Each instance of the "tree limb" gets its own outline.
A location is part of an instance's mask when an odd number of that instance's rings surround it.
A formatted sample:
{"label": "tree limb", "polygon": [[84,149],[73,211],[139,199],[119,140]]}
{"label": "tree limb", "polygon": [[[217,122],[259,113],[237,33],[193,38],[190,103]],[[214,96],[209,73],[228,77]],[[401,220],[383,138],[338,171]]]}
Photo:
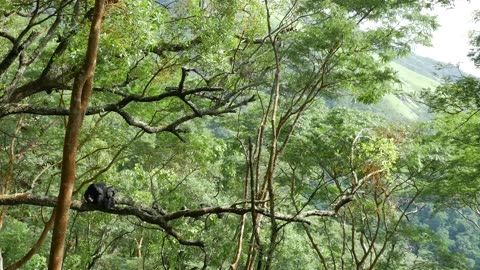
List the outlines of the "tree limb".
{"label": "tree limb", "polygon": [[[205,215],[227,213],[241,215],[251,212],[252,207],[237,207],[236,204],[230,206],[218,207],[209,207],[194,209],[181,210],[174,212],[160,212],[148,206],[136,203],[128,197],[115,197],[116,207],[112,209],[99,209],[95,205],[89,204],[81,200],[71,200],[70,210],[81,212],[86,212],[99,211],[112,214],[135,216],[141,220],[148,223],[157,225],[164,229],[166,233],[177,239],[180,244],[203,247],[204,245],[201,241],[195,240],[186,240],[167,223],[170,221],[186,217],[198,218]],[[57,201],[57,197],[38,195],[25,193],[0,195],[0,205],[33,205],[47,207],[56,207]],[[294,216],[275,213],[274,218],[278,220],[311,224],[307,217],[314,216],[335,216],[335,211],[320,211],[316,210],[307,212],[303,214]],[[255,212],[265,216],[272,217],[268,210],[264,208],[255,207]]]}

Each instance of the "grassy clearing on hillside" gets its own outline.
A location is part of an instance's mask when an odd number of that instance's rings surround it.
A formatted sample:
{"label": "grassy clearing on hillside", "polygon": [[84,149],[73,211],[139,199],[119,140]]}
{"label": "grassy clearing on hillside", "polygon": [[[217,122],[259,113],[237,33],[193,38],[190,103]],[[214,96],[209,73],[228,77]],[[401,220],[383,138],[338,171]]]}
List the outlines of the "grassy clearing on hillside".
{"label": "grassy clearing on hillside", "polygon": [[407,94],[414,94],[426,88],[435,89],[439,84],[439,82],[418,73],[408,68],[396,63],[391,63],[391,65],[398,73],[401,84],[399,87],[401,91],[400,93],[386,95],[373,111],[384,115],[388,119],[394,121],[420,121],[429,119],[428,109],[424,106],[411,99]]}
{"label": "grassy clearing on hillside", "polygon": [[439,82],[420,74],[401,65],[396,63],[391,62],[391,67],[398,71],[398,76],[402,84],[402,90],[408,93],[416,93],[420,91],[425,88],[429,88],[433,89],[437,87],[440,83]]}

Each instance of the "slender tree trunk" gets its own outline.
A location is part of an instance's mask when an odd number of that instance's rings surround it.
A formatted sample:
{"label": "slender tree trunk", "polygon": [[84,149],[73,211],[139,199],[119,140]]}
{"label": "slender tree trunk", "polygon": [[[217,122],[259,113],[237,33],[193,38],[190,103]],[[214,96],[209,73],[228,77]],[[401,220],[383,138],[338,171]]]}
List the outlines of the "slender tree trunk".
{"label": "slender tree trunk", "polygon": [[[245,157],[245,159],[247,166],[246,174],[244,182],[244,198],[245,202],[242,207],[246,207],[247,205],[246,201],[248,200],[249,186],[249,179],[253,179],[252,175],[253,171],[252,172],[253,167],[251,157],[252,159],[252,145],[250,141],[249,142],[248,153]],[[242,215],[240,219],[240,228],[237,243],[237,250],[235,254],[234,262],[230,266],[230,270],[237,270],[238,265],[242,254],[243,242],[245,226],[246,215]]]}
{"label": "slender tree trunk", "polygon": [[143,235],[138,241],[135,237],[135,239],[137,246],[137,250],[136,255],[138,258],[142,258],[142,253],[143,239],[144,241]]}
{"label": "slender tree trunk", "polygon": [[70,110],[65,136],[62,165],[61,182],[55,216],[53,229],[49,263],[49,269],[61,270],[64,254],[65,240],[69,216],[69,211],[75,178],[75,161],[80,132],[83,120],[92,90],[93,79],[96,65],[97,52],[100,36],[100,30],[105,8],[105,0],[96,0],[93,19],[91,25],[85,61],[82,69],[79,74],[75,79],[73,86],[71,99]]}
{"label": "slender tree trunk", "polygon": [[[6,173],[6,177],[3,178],[6,180],[0,180],[0,195],[3,195],[8,193],[9,186],[10,184],[13,180],[14,169],[15,159],[15,145],[17,137],[21,127],[21,124],[23,120],[23,116],[21,116],[17,123],[11,142],[9,150],[9,163],[8,168]],[[7,210],[7,206],[3,206],[1,211],[0,212],[0,230],[2,229],[5,215]]]}

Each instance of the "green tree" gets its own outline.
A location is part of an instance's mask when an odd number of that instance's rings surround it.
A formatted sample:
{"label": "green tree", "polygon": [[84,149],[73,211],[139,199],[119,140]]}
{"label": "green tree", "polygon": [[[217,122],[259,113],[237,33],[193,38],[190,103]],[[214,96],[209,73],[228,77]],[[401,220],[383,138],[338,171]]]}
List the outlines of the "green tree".
{"label": "green tree", "polygon": [[[59,146],[65,130],[71,131],[64,117],[72,112],[75,78],[81,73],[93,10],[89,1],[0,2],[3,11],[0,54],[2,140],[7,151],[1,153],[2,175],[0,203],[4,205],[34,204],[24,212],[4,207],[0,220],[14,219],[30,225],[31,233],[41,231],[39,239],[24,258],[19,254],[5,260],[10,266],[18,260],[23,264],[37,252],[36,262],[49,255],[42,247],[52,223],[49,212],[39,214],[34,206],[57,207],[58,190],[74,198],[69,206],[73,212],[66,236],[66,268],[136,268],[159,265],[169,268],[219,267],[272,269],[293,258],[286,250],[303,244],[308,242],[314,248],[304,258],[317,257],[323,266],[335,268],[338,258],[347,266],[372,268],[394,257],[393,237],[406,210],[398,212],[389,204],[399,188],[391,174],[397,161],[398,144],[367,119],[357,119],[354,114],[336,110],[319,120],[314,116],[328,110],[318,105],[319,98],[346,95],[358,102],[373,103],[395,87],[396,77],[387,62],[397,56],[407,54],[413,43],[426,43],[436,23],[426,12],[432,1],[263,1],[109,1],[103,20],[90,106],[85,107],[85,119],[77,150],[75,181],[69,190],[63,188],[58,179],[62,157]],[[81,192],[88,183],[104,181],[118,188],[115,209],[97,209],[79,200]],[[331,241],[328,258],[316,243],[324,239]],[[309,146],[318,150],[326,164],[315,164]],[[300,181],[292,165],[302,167],[304,178]],[[324,236],[311,237],[307,224]],[[33,221],[23,220],[24,215],[36,217]],[[333,181],[326,176],[337,171]],[[335,224],[331,231],[325,226]],[[311,189],[319,184],[323,189]]]}
{"label": "green tree", "polygon": [[[475,212],[480,214],[478,195],[480,180],[478,176],[478,167],[480,166],[478,136],[479,127],[480,98],[478,94],[480,90],[480,80],[475,77],[469,75],[459,78],[446,78],[444,82],[434,90],[426,89],[421,94],[422,100],[435,112],[437,117],[435,123],[428,128],[432,131],[424,138],[424,144],[428,145],[425,149],[425,162],[432,166],[429,170],[431,177],[430,195],[437,196],[439,202],[446,206],[470,207]],[[473,35],[472,40],[473,47],[470,56],[474,62],[478,62],[478,56],[474,52],[478,50],[478,35]]]}

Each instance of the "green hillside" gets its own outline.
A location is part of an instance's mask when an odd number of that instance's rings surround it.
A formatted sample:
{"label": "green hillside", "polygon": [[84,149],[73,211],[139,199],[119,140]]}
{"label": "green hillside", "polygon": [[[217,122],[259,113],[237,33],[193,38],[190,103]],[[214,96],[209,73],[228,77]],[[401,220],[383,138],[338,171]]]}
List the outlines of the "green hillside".
{"label": "green hillside", "polygon": [[399,73],[397,73],[402,84],[402,90],[408,93],[414,93],[419,91],[425,88],[430,88],[435,87],[439,84],[439,80],[435,80],[430,77],[421,74],[413,70],[406,66],[394,62],[390,65]]}
{"label": "green hillside", "polygon": [[430,114],[427,107],[419,103],[412,99],[415,94],[424,89],[434,89],[440,84],[441,78],[454,76],[452,69],[444,70],[437,70],[446,64],[427,58],[414,55],[400,59],[402,60],[390,63],[390,66],[396,70],[400,82],[392,92],[386,95],[377,103],[373,105],[366,105],[358,103],[352,103],[351,99],[341,99],[334,101],[330,101],[332,107],[339,105],[346,107],[351,107],[370,112],[380,115],[390,121],[395,122],[424,121],[430,119]]}
{"label": "green hillside", "polygon": [[415,72],[422,75],[432,79],[435,81],[439,81],[445,78],[457,78],[462,76],[462,74],[466,74],[465,72],[461,71],[454,65],[441,62],[435,60],[430,58],[421,56],[415,54],[411,54],[405,57],[397,59],[394,62]]}
{"label": "green hillside", "polygon": [[[434,88],[439,85],[440,77],[435,71],[444,64],[430,59],[413,55],[396,62],[392,62],[391,65],[397,72],[400,82],[398,86],[398,92],[389,94],[383,97],[379,103],[373,106],[355,105],[355,107],[360,107],[366,110],[379,114],[392,121],[420,121],[430,119],[427,107],[411,99],[410,94],[414,94],[426,88]],[[453,75],[451,73],[439,71],[437,72],[443,76]],[[420,67],[415,70],[411,67]],[[424,72],[418,72],[422,68]]]}

